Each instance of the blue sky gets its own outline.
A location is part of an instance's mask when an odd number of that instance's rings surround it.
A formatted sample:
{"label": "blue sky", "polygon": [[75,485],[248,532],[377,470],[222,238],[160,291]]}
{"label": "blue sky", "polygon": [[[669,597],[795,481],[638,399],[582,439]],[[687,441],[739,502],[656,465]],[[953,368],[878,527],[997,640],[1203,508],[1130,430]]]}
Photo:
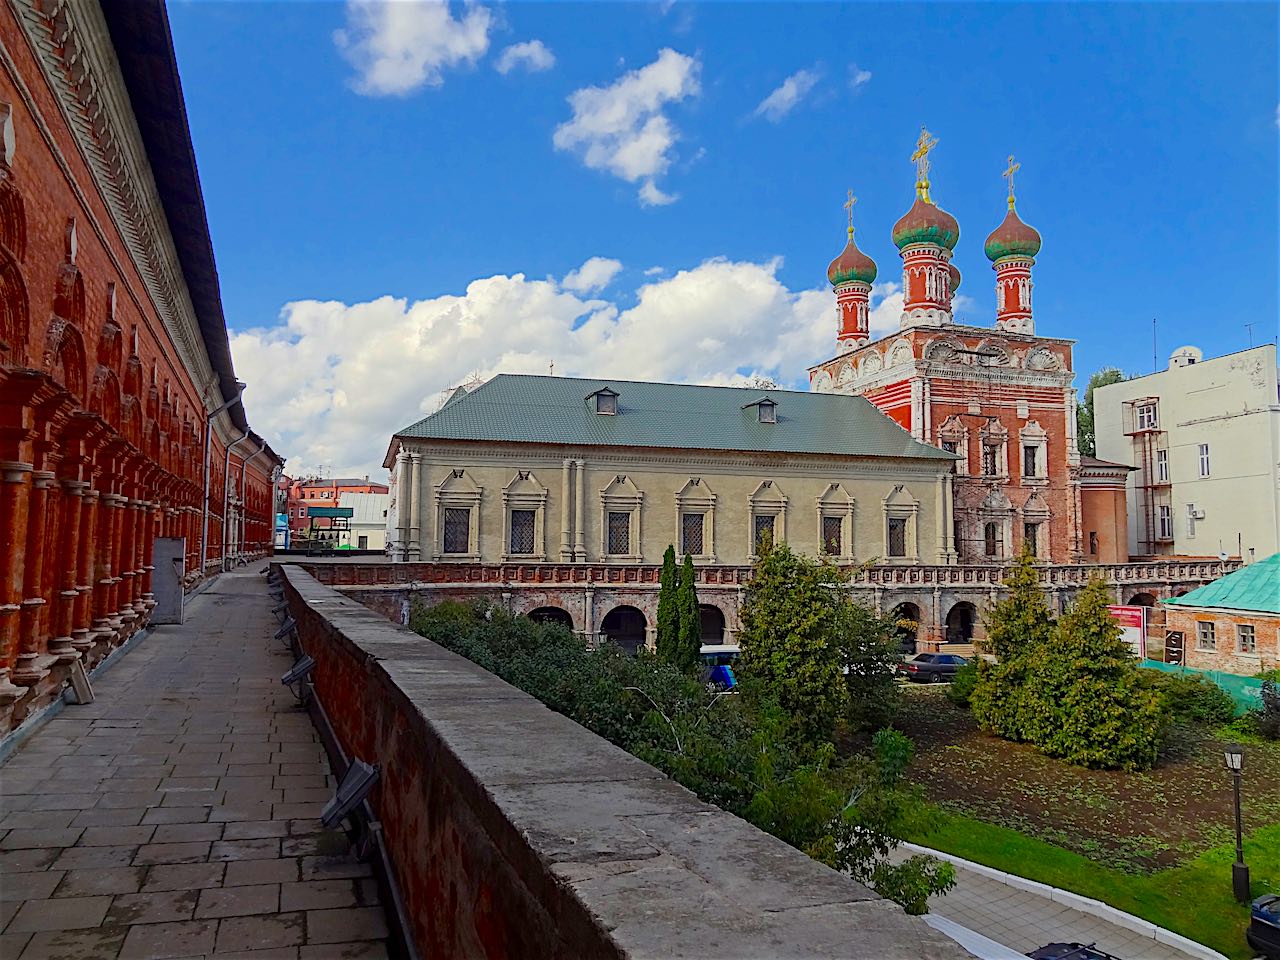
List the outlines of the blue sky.
{"label": "blue sky", "polygon": [[1151,318],[1158,317],[1160,359],[1187,341],[1213,355],[1238,349],[1277,334],[1277,7],[1272,4],[532,4],[419,5],[177,2],[169,10],[239,372],[251,385],[245,401],[256,426],[293,458],[290,467],[373,468],[391,431],[430,411],[445,386],[501,370],[544,371],[722,382],[751,372],[803,384],[805,367],[831,354],[835,316],[824,267],[843,245],[844,190],[855,190],[859,246],[879,263],[878,327],[894,325],[900,264],[888,232],[912,200],[911,149],[922,122],[941,140],[933,155],[933,198],[961,222],[962,319],[984,326],[994,317],[993,277],[981,243],[1003,215],[1005,156],[1017,154],[1019,211],[1045,238],[1035,271],[1037,331],[1075,338],[1078,378],[1107,363],[1142,373],[1151,370]]}

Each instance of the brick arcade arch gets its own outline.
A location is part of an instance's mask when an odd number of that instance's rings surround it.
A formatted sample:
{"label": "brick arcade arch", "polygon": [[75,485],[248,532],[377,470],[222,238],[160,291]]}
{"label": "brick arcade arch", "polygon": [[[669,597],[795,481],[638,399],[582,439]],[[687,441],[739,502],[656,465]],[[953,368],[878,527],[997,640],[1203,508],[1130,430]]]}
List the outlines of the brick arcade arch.
{"label": "brick arcade arch", "polygon": [[699,604],[699,610],[701,622],[701,643],[705,645],[716,645],[725,643],[726,619],[720,608],[712,604]]}
{"label": "brick arcade arch", "polygon": [[967,601],[962,601],[955,604],[948,613],[946,620],[946,631],[945,638],[947,643],[971,643],[974,638],[978,615],[975,605]]}
{"label": "brick arcade arch", "polygon": [[542,606],[531,611],[526,615],[536,622],[546,624],[556,624],[564,626],[570,630],[574,629],[573,618],[569,612],[559,607],[551,606]]}

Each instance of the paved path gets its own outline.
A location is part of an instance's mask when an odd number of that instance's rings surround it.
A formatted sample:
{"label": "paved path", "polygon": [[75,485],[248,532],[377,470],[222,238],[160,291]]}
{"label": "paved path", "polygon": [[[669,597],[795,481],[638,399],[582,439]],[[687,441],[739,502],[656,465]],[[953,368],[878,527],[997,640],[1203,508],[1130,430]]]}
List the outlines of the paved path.
{"label": "paved path", "polygon": [[[956,888],[944,896],[930,898],[930,911],[1019,952],[1026,953],[1052,942],[1096,943],[1098,948],[1124,960],[1188,960],[1186,953],[1094,916],[1053,901],[1039,894],[1011,887],[956,865]],[[894,858],[906,858],[900,851]]]}
{"label": "paved path", "polygon": [[369,868],[351,857],[343,833],[323,830],[317,816],[334,789],[327,762],[309,719],[278,680],[292,659],[277,640],[260,564],[224,576],[189,604],[186,625],[158,627],[97,680],[95,704],[66,707],[0,769],[0,956],[8,960],[49,957],[158,958],[236,955],[267,958],[385,957],[386,925]]}

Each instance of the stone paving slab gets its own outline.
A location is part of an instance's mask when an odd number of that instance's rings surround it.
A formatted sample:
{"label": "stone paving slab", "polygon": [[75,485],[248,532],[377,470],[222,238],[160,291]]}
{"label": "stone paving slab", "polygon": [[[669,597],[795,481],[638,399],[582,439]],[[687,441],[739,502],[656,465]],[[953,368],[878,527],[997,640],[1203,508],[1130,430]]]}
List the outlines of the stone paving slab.
{"label": "stone paving slab", "polygon": [[369,866],[354,859],[342,831],[325,831],[317,818],[335,783],[309,718],[278,680],[293,660],[277,640],[261,564],[225,575],[188,605],[186,625],[158,627],[95,682],[95,703],[64,708],[0,768],[0,957],[11,960],[51,957],[143,960],[210,956],[279,958],[385,958],[386,919]]}

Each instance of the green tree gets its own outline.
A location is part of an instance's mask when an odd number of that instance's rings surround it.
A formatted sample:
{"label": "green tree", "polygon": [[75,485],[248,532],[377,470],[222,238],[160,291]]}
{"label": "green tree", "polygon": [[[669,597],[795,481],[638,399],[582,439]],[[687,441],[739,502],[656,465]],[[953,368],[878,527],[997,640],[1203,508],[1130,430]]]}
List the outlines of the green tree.
{"label": "green tree", "polygon": [[896,680],[896,671],[900,662],[897,624],[891,619],[879,615],[871,608],[846,598],[836,609],[840,618],[835,631],[835,646],[844,677],[847,694],[846,720],[854,730],[874,730],[884,726],[894,718],[900,703],[901,690]]}
{"label": "green tree", "polygon": [[804,740],[814,743],[830,740],[836,721],[845,712],[848,696],[838,657],[840,631],[847,621],[844,605],[849,602],[842,589],[846,578],[836,566],[794,554],[786,544],[771,545],[765,541],[746,590],[741,612],[739,675],[749,691],[774,698],[795,723],[795,732]]}
{"label": "green tree", "polygon": [[671,544],[665,550],[660,577],[660,586],[657,610],[656,639],[656,648],[658,657],[665,662],[674,663],[678,657],[680,615],[678,594],[679,580],[674,548]]}
{"label": "green tree", "polygon": [[1117,367],[1105,367],[1091,375],[1086,387],[1084,401],[1078,405],[1077,420],[1077,441],[1080,452],[1085,455],[1096,456],[1096,440],[1094,410],[1094,392],[1096,388],[1124,381],[1127,376]]}
{"label": "green tree", "polygon": [[678,635],[677,654],[673,664],[686,673],[694,672],[700,661],[701,639],[701,615],[696,589],[696,573],[691,556],[686,555],[683,562],[677,596],[678,620]]}
{"label": "green tree", "polygon": [[1024,549],[1003,579],[1008,595],[990,607],[984,616],[987,638],[981,642],[982,649],[998,658],[995,664],[979,661],[977,678],[970,699],[971,710],[980,727],[1003,738],[1018,741],[1033,740],[1036,713],[1030,701],[1034,692],[1028,688],[1028,672],[1036,654],[1049,640],[1053,632],[1053,623],[1030,551]]}
{"label": "green tree", "polygon": [[1104,581],[1092,579],[1059,622],[1050,642],[1038,651],[1029,670],[1028,683],[1033,689],[1035,741],[1043,752],[1085,767],[1132,770],[1150,768],[1155,762],[1169,722],[1168,708],[1161,694],[1139,679],[1137,663],[1107,605],[1112,601]]}

